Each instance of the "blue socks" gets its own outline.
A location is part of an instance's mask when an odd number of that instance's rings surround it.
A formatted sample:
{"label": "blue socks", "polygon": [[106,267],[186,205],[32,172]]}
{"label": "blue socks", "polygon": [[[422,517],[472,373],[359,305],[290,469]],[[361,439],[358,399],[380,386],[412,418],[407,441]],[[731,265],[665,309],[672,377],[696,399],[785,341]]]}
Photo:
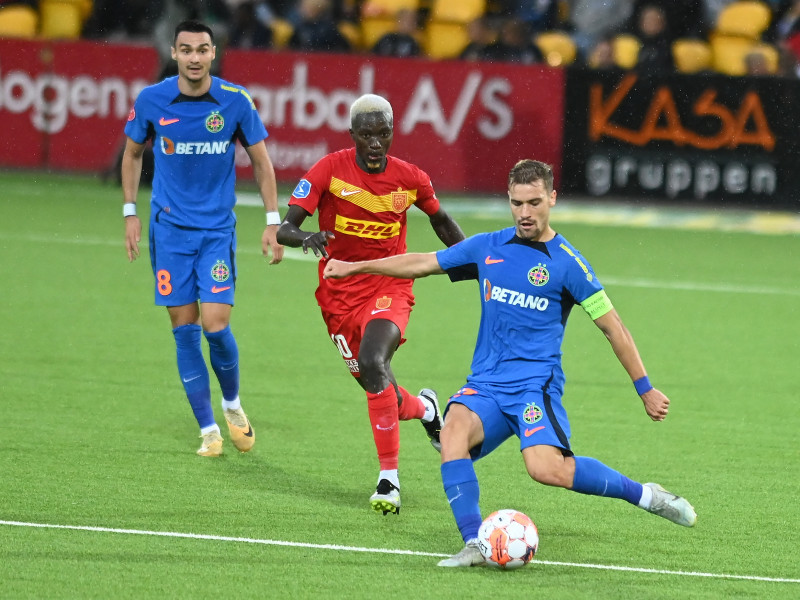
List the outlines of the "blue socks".
{"label": "blue socks", "polygon": [[[482,521],[479,505],[480,491],[472,460],[468,458],[445,462],[441,466],[441,475],[444,489],[457,525],[464,541],[476,538]],[[637,506],[642,496],[643,486],[593,458],[575,456],[575,472],[572,490],[579,493],[623,499]]]}
{"label": "blue socks", "polygon": [[213,333],[205,332],[204,334],[209,344],[210,356],[210,362],[219,382],[224,400],[235,400],[239,392],[239,358],[238,347],[229,325],[222,330]]}
{"label": "blue socks", "polygon": [[459,459],[441,464],[441,473],[444,489],[449,503],[464,542],[477,538],[479,528],[482,522],[479,504],[480,489],[471,459]]}
{"label": "blue socks", "polygon": [[208,370],[201,350],[201,326],[194,324],[188,324],[173,329],[176,346],[178,371],[194,415],[201,429],[215,425],[211,401],[210,383]]}
{"label": "blue socks", "polygon": [[579,493],[591,495],[623,499],[637,506],[642,496],[643,486],[612,469],[595,459],[589,457],[575,456],[575,472],[572,490]]}

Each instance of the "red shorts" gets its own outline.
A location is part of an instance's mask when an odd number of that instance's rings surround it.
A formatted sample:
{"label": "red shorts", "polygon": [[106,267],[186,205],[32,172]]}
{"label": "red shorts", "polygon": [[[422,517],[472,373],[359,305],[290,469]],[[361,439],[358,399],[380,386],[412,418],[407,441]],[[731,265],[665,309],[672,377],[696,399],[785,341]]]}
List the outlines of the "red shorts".
{"label": "red shorts", "polygon": [[331,339],[338,349],[343,359],[354,377],[359,377],[360,373],[357,359],[364,330],[370,321],[378,319],[387,319],[396,324],[400,331],[401,337],[400,344],[405,342],[404,334],[414,302],[413,293],[406,289],[400,290],[391,290],[383,289],[362,305],[362,307],[345,314],[337,314],[328,312],[321,306],[321,311]]}

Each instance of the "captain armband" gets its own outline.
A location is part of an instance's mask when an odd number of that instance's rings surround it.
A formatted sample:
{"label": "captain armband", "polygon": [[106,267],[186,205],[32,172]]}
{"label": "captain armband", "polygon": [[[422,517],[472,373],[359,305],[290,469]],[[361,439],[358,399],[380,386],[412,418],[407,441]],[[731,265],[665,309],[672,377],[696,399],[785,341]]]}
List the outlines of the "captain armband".
{"label": "captain armband", "polygon": [[613,305],[604,290],[600,290],[583,301],[580,304],[593,321],[604,315],[613,309]]}

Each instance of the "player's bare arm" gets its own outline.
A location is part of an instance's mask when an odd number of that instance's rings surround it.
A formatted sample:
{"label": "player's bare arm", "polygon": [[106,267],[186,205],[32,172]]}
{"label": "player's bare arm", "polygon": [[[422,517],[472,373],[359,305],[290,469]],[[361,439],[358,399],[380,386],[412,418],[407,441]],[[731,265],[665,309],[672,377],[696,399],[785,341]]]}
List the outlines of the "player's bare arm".
{"label": "player's bare arm", "polygon": [[438,211],[429,217],[431,225],[433,229],[441,241],[448,247],[449,247],[465,239],[465,235],[457,223],[444,209],[440,208]]}
{"label": "player's bare arm", "polygon": [[327,250],[328,240],[335,237],[332,231],[307,232],[300,229],[301,225],[310,214],[300,206],[291,204],[277,233],[277,242],[290,247],[301,247],[306,255],[310,248],[317,257],[328,258]]}
{"label": "player's bare arm", "polygon": [[[275,213],[279,211],[277,195],[277,185],[273,166],[264,142],[262,141],[245,148],[253,166],[254,174],[266,213]],[[266,226],[261,238],[262,254],[267,258],[272,251],[272,258],[269,264],[277,264],[283,259],[283,247],[277,241],[278,224]]]}
{"label": "player's bare arm", "polygon": [[[145,145],[136,142],[127,137],[121,165],[121,175],[123,195],[123,204],[136,204],[142,168],[142,161]],[[136,214],[125,217],[125,243],[127,255],[130,262],[134,261],[140,254],[138,244],[141,240],[142,223]]]}
{"label": "player's bare arm", "polygon": [[[615,309],[611,310],[594,321],[609,341],[616,356],[632,380],[636,381],[646,376],[646,371],[639,353],[631,334],[622,321]],[[669,399],[657,388],[653,388],[640,395],[644,404],[645,410],[652,420],[661,421],[668,415]]]}
{"label": "player's bare arm", "polygon": [[434,274],[440,274],[444,273],[437,260],[435,253],[407,253],[388,257],[380,259],[354,262],[346,262],[332,259],[327,262],[322,276],[327,279],[337,279],[356,274],[375,274],[405,279],[415,279]]}

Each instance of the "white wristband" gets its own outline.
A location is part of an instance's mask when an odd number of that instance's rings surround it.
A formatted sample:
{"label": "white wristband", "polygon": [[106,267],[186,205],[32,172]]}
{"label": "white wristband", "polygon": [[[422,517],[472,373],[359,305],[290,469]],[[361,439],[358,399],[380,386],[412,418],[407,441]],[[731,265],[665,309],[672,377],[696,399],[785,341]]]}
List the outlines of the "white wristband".
{"label": "white wristband", "polygon": [[281,221],[280,215],[278,211],[271,211],[266,213],[266,225],[280,225]]}
{"label": "white wristband", "polygon": [[123,203],[123,217],[135,216],[137,215],[136,208],[136,203]]}

